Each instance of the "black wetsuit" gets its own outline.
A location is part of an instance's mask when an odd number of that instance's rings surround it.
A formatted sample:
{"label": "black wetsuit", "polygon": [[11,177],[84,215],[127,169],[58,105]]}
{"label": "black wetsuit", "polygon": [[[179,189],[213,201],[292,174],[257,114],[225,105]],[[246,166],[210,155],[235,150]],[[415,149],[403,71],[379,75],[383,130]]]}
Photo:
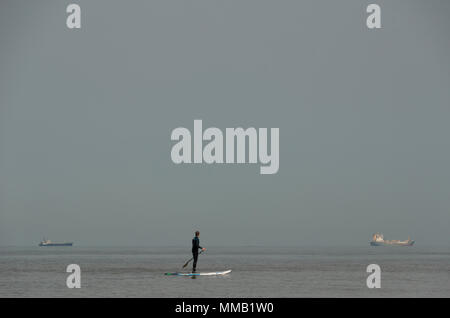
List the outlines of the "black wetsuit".
{"label": "black wetsuit", "polygon": [[203,249],[202,248],[199,244],[199,239],[197,236],[192,239],[192,245],[193,263],[193,272],[197,271],[196,270],[197,261],[198,259],[199,249]]}

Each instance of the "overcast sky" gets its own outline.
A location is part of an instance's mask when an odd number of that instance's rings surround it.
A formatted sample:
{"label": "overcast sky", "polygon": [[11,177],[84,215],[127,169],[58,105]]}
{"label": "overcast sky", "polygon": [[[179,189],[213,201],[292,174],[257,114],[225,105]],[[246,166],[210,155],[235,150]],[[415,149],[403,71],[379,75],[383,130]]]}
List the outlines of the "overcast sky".
{"label": "overcast sky", "polygon": [[[367,245],[373,232],[382,232],[390,239],[415,239],[419,245],[445,245],[450,243],[450,1],[398,1],[301,1],[247,0],[73,1],[82,7],[82,30],[70,30],[65,26],[67,1],[7,1],[0,3],[0,245],[36,245],[44,235],[55,241],[73,241],[78,245],[189,245],[193,231],[199,228],[203,245]],[[174,165],[170,157],[172,129],[182,126],[193,130],[194,119],[202,119],[204,127],[280,128],[280,169],[276,175],[260,175],[258,165]],[[365,25],[367,4],[374,2],[382,7],[382,30],[369,30]]]}

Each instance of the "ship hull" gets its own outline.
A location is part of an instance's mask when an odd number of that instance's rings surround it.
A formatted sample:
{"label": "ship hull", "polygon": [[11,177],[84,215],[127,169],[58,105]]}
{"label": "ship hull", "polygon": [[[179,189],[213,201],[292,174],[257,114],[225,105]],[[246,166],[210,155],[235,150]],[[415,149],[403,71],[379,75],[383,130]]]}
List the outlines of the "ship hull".
{"label": "ship hull", "polygon": [[371,244],[369,245],[374,246],[413,246],[415,242],[416,241],[404,242],[375,242],[373,241],[369,243]]}
{"label": "ship hull", "polygon": [[46,244],[40,243],[39,246],[42,247],[47,247],[64,246],[73,246],[73,243],[50,243]]}

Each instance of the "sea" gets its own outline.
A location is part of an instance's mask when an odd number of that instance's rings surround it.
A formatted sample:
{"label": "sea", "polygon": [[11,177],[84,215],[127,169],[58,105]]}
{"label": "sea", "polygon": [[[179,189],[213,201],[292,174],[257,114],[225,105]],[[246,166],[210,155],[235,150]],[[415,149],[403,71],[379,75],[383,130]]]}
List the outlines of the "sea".
{"label": "sea", "polygon": [[[232,269],[232,273],[222,276],[201,276],[197,277],[165,276],[165,272],[191,271],[191,267],[182,270],[183,264],[191,257],[189,248],[175,247],[0,247],[0,297],[190,297],[384,297],[450,297],[450,247],[391,247],[387,246],[333,247],[263,247],[259,246],[231,247],[209,247],[207,251],[199,256],[198,272],[208,272]],[[66,280],[71,274],[66,271],[69,264],[77,264],[80,268],[80,288],[67,288]],[[367,288],[368,275],[367,268],[372,263],[380,266],[380,288]]]}

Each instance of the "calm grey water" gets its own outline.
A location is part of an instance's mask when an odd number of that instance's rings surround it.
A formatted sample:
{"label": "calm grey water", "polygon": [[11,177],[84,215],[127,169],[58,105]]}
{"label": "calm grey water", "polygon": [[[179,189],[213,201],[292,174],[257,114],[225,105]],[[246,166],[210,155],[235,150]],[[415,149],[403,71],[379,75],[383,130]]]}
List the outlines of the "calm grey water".
{"label": "calm grey water", "polygon": [[[269,248],[257,247],[209,248],[206,254],[200,256],[198,268],[202,271],[234,269],[230,275],[219,277],[199,277],[195,278],[163,276],[164,271],[178,271],[190,256],[188,248],[92,248],[70,247],[21,248],[17,247],[0,247],[0,297],[450,297],[450,248],[398,247],[373,247]],[[382,267],[381,289],[367,289],[366,284],[366,266],[374,262]],[[66,266],[72,263],[80,265],[82,288],[69,290],[66,285]]]}

